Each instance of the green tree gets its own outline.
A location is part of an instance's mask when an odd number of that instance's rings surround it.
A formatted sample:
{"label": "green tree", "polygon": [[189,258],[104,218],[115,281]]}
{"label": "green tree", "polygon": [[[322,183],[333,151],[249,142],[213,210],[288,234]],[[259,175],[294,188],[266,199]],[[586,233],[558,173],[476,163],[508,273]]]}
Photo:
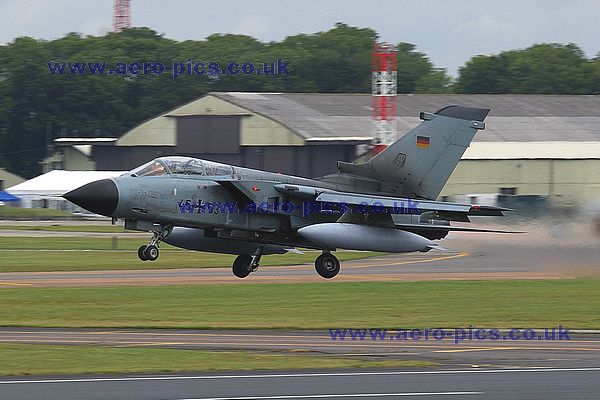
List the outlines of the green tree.
{"label": "green tree", "polygon": [[455,87],[455,91],[459,93],[500,93],[503,79],[507,77],[506,65],[502,56],[489,56],[479,55],[468,61],[465,66],[459,68],[459,78],[456,83]]}
{"label": "green tree", "polygon": [[594,82],[596,61],[587,59],[580,48],[573,44],[537,44],[523,50],[505,52],[491,56],[475,56],[459,69],[459,77],[456,83],[455,90],[459,93],[528,93],[551,94],[589,94],[598,92],[598,84]]}
{"label": "green tree", "polygon": [[401,42],[397,46],[398,80],[398,93],[411,93],[415,92],[422,93],[440,93],[448,91],[451,83],[450,77],[446,74],[445,70],[436,68],[425,54],[415,50],[416,46],[410,43]]}
{"label": "green tree", "polygon": [[25,176],[33,176],[39,169],[38,161],[46,155],[46,126],[51,116],[47,91],[50,86],[46,75],[43,70],[44,66],[43,62],[48,59],[48,54],[42,43],[31,38],[23,37],[15,40],[9,48],[3,50],[0,54],[0,71],[2,71],[2,84],[0,88],[0,98],[8,98],[1,102],[3,114],[0,118],[3,147],[0,152],[4,154],[3,159],[11,169]]}
{"label": "green tree", "polygon": [[[173,41],[148,28],[134,28],[97,37],[71,33],[51,42],[23,37],[0,47],[0,164],[19,174],[29,177],[41,172],[40,161],[47,156],[47,143],[59,136],[120,136],[139,123],[213,91],[258,91],[348,93],[368,93],[371,88],[371,63],[373,46],[378,36],[374,30],[337,23],[331,30],[316,33],[292,35],[281,41],[265,43],[245,35],[215,34],[203,40]],[[189,58],[194,62],[218,62],[222,69],[232,62],[250,62],[260,69],[263,63],[276,63],[278,58],[288,63],[289,75],[266,74],[210,75],[182,74],[175,80],[168,71],[161,75],[147,74],[105,75],[49,74],[47,63],[107,63],[107,68],[114,68],[116,63],[162,62],[166,67],[175,62],[186,63]],[[411,44],[401,42],[398,47],[399,89],[400,93],[421,92],[439,93],[447,91],[451,82],[444,70],[435,68],[428,58]]]}

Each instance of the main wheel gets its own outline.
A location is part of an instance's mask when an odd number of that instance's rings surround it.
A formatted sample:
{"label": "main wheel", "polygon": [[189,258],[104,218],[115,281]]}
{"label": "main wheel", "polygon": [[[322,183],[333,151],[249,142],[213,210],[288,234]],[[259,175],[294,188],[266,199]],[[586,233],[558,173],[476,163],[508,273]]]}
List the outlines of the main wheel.
{"label": "main wheel", "polygon": [[234,275],[239,278],[246,278],[250,274],[251,270],[250,265],[253,258],[248,254],[240,254],[235,260],[233,264],[232,269]]}
{"label": "main wheel", "polygon": [[330,279],[334,277],[339,273],[340,269],[340,263],[338,259],[332,254],[328,253],[322,253],[315,261],[315,268],[318,274],[323,278]]}
{"label": "main wheel", "polygon": [[148,247],[145,245],[143,245],[139,247],[138,252],[138,256],[141,261],[148,261],[148,259],[145,254],[146,247]]}
{"label": "main wheel", "polygon": [[154,261],[158,259],[159,255],[159,250],[157,246],[153,245],[148,245],[150,246],[147,246],[144,252],[144,254],[149,261]]}

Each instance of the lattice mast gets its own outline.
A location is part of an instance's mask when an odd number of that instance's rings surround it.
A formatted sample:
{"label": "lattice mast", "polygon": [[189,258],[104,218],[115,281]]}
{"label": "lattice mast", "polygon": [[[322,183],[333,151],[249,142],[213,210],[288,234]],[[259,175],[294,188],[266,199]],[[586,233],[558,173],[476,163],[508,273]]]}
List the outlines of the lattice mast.
{"label": "lattice mast", "polygon": [[375,43],[374,48],[372,64],[372,118],[374,121],[375,129],[373,145],[380,151],[395,139],[397,130],[396,125],[397,67],[396,47],[387,43]]}
{"label": "lattice mast", "polygon": [[113,32],[120,32],[124,29],[131,28],[131,17],[130,0],[115,0],[114,6],[113,27]]}

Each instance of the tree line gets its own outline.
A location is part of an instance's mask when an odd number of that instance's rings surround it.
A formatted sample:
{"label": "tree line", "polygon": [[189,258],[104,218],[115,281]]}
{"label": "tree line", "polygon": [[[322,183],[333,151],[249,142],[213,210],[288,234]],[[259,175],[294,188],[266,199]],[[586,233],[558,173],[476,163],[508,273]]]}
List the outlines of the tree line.
{"label": "tree line", "polygon": [[[281,92],[366,93],[371,91],[371,62],[373,45],[378,35],[373,29],[352,27],[338,22],[331,30],[314,34],[301,34],[290,36],[280,41],[262,42],[246,35],[214,34],[203,40],[174,41],[148,28],[135,28],[102,36],[85,36],[74,33],[49,41],[21,37],[0,48],[0,165],[26,177],[36,176],[41,170],[40,161],[48,155],[48,147],[54,138],[61,136],[119,136],[141,122],[212,91],[258,91]],[[398,93],[515,93],[600,94],[600,58],[588,59],[575,44],[539,44],[526,49],[504,52],[497,55],[472,57],[460,70],[458,78],[454,81],[444,69],[434,66],[427,56],[410,43],[398,43]],[[289,75],[181,75],[175,80],[168,74],[159,75],[147,74],[130,75],[50,74],[47,64],[57,62],[106,62],[109,67],[117,63],[160,62],[168,66],[175,62],[185,62],[190,58],[199,62],[216,62],[223,66],[231,62],[250,62],[256,65],[281,59],[288,63]]]}

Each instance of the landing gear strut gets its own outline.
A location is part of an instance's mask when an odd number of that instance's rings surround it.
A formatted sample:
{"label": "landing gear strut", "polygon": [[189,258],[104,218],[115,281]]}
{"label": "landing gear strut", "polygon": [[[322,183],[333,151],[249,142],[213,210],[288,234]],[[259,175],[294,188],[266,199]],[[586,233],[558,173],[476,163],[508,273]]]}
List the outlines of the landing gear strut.
{"label": "landing gear strut", "polygon": [[168,226],[163,228],[159,231],[154,231],[152,239],[149,241],[148,245],[143,245],[138,248],[138,256],[141,261],[154,261],[158,259],[160,254],[159,249],[160,242],[165,239],[172,230],[172,226]]}
{"label": "landing gear strut", "polygon": [[246,278],[249,274],[258,270],[260,260],[263,252],[264,246],[260,245],[256,251],[253,255],[246,254],[242,254],[237,257],[234,262],[232,268],[233,273],[236,277],[241,278]]}
{"label": "landing gear strut", "polygon": [[315,268],[318,274],[323,278],[330,279],[334,277],[339,273],[340,269],[340,263],[338,259],[332,254],[328,252],[323,252],[315,261]]}

